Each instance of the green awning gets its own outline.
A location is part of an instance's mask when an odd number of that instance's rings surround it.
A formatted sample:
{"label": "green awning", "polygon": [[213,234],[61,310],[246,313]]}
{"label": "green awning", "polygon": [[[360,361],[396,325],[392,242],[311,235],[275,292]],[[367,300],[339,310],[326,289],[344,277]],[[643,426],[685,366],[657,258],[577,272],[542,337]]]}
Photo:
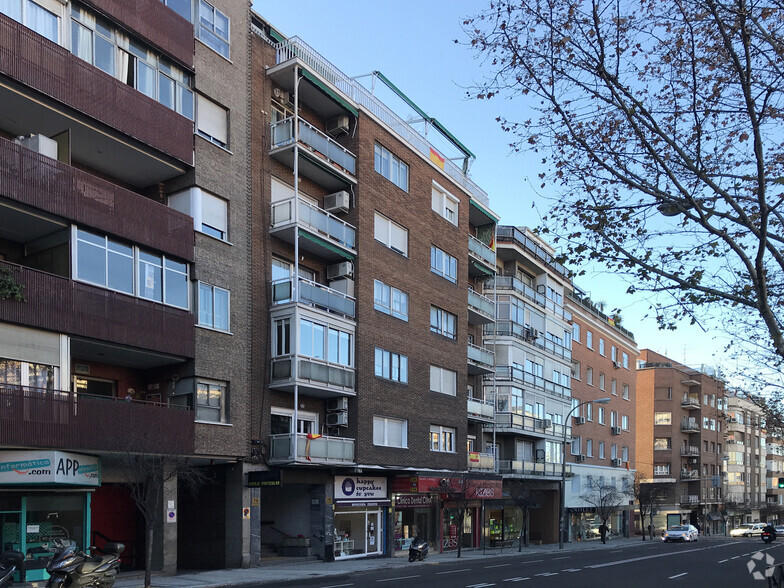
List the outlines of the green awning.
{"label": "green awning", "polygon": [[354,260],[354,256],[350,253],[340,248],[317,236],[300,229],[299,230],[299,236],[304,238],[341,256],[347,260],[352,261]]}
{"label": "green awning", "polygon": [[475,199],[472,197],[469,201],[471,205],[472,205],[478,210],[493,221],[494,225],[498,223],[501,218],[494,213],[493,213],[482,205]]}
{"label": "green awning", "polygon": [[493,276],[494,272],[490,270],[481,264],[475,261],[471,260],[471,263],[473,267],[482,273],[483,273],[489,276]]}
{"label": "green awning", "polygon": [[301,69],[302,73],[305,78],[322,92],[356,117],[358,116],[358,111],[345,100],[342,98],[327,86],[306,69]]}

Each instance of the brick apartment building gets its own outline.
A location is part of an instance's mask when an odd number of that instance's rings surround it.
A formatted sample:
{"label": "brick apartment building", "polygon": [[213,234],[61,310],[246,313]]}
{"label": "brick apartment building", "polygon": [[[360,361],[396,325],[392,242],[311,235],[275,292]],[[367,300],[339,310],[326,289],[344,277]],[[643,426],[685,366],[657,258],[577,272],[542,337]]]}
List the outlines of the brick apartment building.
{"label": "brick apartment building", "polygon": [[666,490],[653,522],[657,530],[676,524],[691,523],[712,534],[724,532],[725,499],[721,481],[725,431],[724,412],[726,408],[724,381],[702,371],[685,366],[648,349],[642,349],[637,366],[637,416],[636,439],[637,468],[642,480],[665,485]]}
{"label": "brick apartment building", "polygon": [[[171,572],[178,567],[233,567],[250,563],[249,522],[243,519],[241,507],[249,502],[241,460],[249,454],[251,281],[245,269],[250,257],[248,146],[249,102],[249,3],[228,1],[11,0],[0,5],[0,265],[5,285],[22,286],[24,300],[0,299],[0,435],[2,543],[33,555],[25,564],[28,580],[42,579],[52,538],[72,538],[82,547],[117,539],[127,543],[123,566],[140,568],[145,548],[144,523],[125,485],[128,456],[185,456],[206,469],[213,481],[194,496],[178,490],[177,480],[166,480],[158,511],[168,517],[155,522],[153,567]],[[56,475],[60,464],[71,464],[69,476]]]}
{"label": "brick apartment building", "polygon": [[[608,493],[610,487],[628,493],[609,525],[611,534],[626,536],[634,532],[634,497],[631,491],[636,468],[635,456],[637,419],[636,410],[636,361],[639,354],[633,334],[622,326],[620,317],[607,315],[581,290],[575,288],[567,294],[565,306],[572,316],[572,387],[573,405],[588,402],[574,411],[571,450],[567,452],[567,460],[571,465],[573,476],[567,483],[566,504],[568,515],[568,539],[573,540],[596,538],[601,521],[597,519],[595,506],[580,499],[580,495]],[[600,399],[610,399],[607,403],[595,404],[589,402]],[[598,484],[590,484],[591,477]]]}

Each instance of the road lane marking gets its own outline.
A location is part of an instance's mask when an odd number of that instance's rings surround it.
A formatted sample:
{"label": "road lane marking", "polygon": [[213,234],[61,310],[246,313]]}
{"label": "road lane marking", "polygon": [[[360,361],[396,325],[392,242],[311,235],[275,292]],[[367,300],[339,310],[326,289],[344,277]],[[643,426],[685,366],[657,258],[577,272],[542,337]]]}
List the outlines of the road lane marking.
{"label": "road lane marking", "polygon": [[559,574],[556,572],[542,572],[544,573],[535,574],[535,576],[543,576],[545,577],[557,575]]}
{"label": "road lane marking", "polygon": [[539,560],[531,560],[520,562],[521,566],[522,564],[535,563],[539,563],[545,560]]}
{"label": "road lane marking", "polygon": [[728,559],[723,559],[725,560],[721,560],[718,562],[719,564],[724,563],[730,560]]}
{"label": "road lane marking", "polygon": [[482,583],[480,584],[469,585],[465,588],[484,588],[494,586],[496,585],[493,583]]}
{"label": "road lane marking", "polygon": [[669,577],[669,579],[674,579],[683,576],[687,575],[687,573],[685,572],[680,574],[679,574]]}
{"label": "road lane marking", "polygon": [[506,564],[498,564],[489,566],[485,566],[485,569],[489,569],[502,567],[506,567],[512,565],[508,563],[504,563]]}
{"label": "road lane marking", "polygon": [[669,552],[636,558],[632,558],[599,564],[585,566],[585,568],[592,569],[619,565],[651,559],[664,557],[677,556],[709,549],[707,546],[703,548],[698,548],[674,552]]}
{"label": "road lane marking", "polygon": [[623,551],[621,550],[616,550],[614,551],[609,552],[611,553],[620,553]]}
{"label": "road lane marking", "polygon": [[578,572],[582,570],[579,568],[568,568],[570,569],[565,569],[561,571],[563,572]]}
{"label": "road lane marking", "polygon": [[383,582],[396,581],[406,579],[410,579],[420,577],[420,575],[409,575],[411,576],[398,577],[394,578],[382,579],[376,580],[376,582]]}
{"label": "road lane marking", "polygon": [[555,561],[567,559],[570,559],[570,556],[563,556],[565,557],[554,558],[550,561]]}
{"label": "road lane marking", "polygon": [[462,572],[471,571],[471,569],[470,568],[466,568],[464,569],[450,570],[448,571],[436,572],[436,575],[450,574],[454,573],[458,573]]}
{"label": "road lane marking", "polygon": [[355,585],[352,583],[348,583],[350,584],[341,584],[339,585],[325,586],[321,588],[343,588]]}
{"label": "road lane marking", "polygon": [[509,582],[518,582],[525,581],[530,579],[530,577],[518,577],[514,578],[509,578],[502,581]]}

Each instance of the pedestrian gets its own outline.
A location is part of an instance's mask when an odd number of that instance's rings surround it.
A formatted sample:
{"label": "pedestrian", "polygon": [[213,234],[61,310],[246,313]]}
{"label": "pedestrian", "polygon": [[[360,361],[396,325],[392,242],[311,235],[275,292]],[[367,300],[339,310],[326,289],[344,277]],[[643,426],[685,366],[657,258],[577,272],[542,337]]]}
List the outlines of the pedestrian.
{"label": "pedestrian", "polygon": [[603,544],[606,544],[606,538],[608,529],[604,522],[599,526],[599,529],[601,540]]}

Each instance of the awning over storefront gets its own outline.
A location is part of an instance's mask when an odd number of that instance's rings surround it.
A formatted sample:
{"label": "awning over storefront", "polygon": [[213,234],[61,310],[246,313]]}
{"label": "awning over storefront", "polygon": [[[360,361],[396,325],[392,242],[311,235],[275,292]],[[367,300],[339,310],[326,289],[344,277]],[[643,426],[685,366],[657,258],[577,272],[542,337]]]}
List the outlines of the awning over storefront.
{"label": "awning over storefront", "polygon": [[99,457],[60,451],[20,450],[12,451],[0,451],[0,485],[43,485],[100,486],[101,474],[101,463]]}

